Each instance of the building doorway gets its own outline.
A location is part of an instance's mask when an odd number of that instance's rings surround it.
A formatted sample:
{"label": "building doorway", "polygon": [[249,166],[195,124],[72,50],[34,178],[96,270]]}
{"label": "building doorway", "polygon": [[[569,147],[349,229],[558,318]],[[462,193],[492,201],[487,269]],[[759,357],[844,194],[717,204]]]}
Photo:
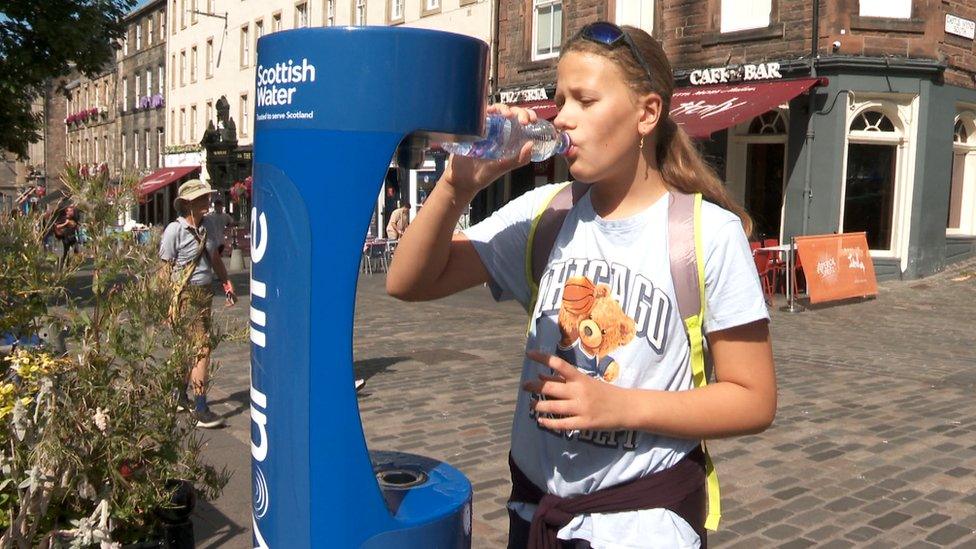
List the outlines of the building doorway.
{"label": "building doorway", "polygon": [[754,239],[761,240],[779,237],[780,233],[783,198],[785,155],[785,145],[780,143],[750,143],[747,147],[745,206],[754,222]]}
{"label": "building doorway", "polygon": [[786,176],[787,132],[787,111],[781,107],[766,112],[730,130],[726,157],[727,163],[727,183],[730,194],[746,208],[754,223],[752,238],[756,240],[777,239],[781,236]]}

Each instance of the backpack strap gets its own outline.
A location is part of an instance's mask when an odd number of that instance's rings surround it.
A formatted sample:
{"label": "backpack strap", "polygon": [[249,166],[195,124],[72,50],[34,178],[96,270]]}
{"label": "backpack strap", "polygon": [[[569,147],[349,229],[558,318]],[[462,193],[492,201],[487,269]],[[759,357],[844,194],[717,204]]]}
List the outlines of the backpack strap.
{"label": "backpack strap", "polygon": [[525,273],[530,291],[530,299],[528,303],[528,310],[530,314],[534,307],[538,292],[538,286],[559,232],[569,211],[588,190],[588,185],[574,181],[565,183],[552,192],[546,200],[541,204],[533,218],[528,237],[525,255]]}
{"label": "backpack strap", "polygon": [[[695,388],[704,387],[708,383],[705,367],[705,351],[703,327],[706,305],[704,293],[704,262],[701,238],[701,212],[702,196],[699,192],[693,195],[671,192],[668,213],[668,240],[671,272],[680,316],[683,322],[690,347],[691,366]],[[701,445],[705,455],[706,482],[708,501],[708,512],[705,523],[706,530],[717,530],[721,515],[720,495],[718,477],[704,440]]]}

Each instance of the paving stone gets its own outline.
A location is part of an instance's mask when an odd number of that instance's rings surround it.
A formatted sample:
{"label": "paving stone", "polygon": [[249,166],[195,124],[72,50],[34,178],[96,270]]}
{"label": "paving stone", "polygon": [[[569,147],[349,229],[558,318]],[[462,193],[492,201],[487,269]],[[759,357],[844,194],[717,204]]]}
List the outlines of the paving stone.
{"label": "paving stone", "polygon": [[864,542],[882,533],[881,530],[867,526],[863,526],[847,533],[845,537],[854,541]]}
{"label": "paving stone", "polygon": [[799,528],[786,524],[779,524],[762,532],[763,535],[771,539],[782,541],[796,539],[801,532]]}
{"label": "paving stone", "polygon": [[935,513],[914,522],[915,525],[925,528],[930,528],[937,525],[941,524],[950,518],[949,516],[941,514]]}
{"label": "paving stone", "polygon": [[869,524],[882,530],[890,530],[902,524],[911,518],[909,515],[897,512],[892,512],[871,521]]}
{"label": "paving stone", "polygon": [[964,537],[973,536],[974,533],[972,529],[963,527],[955,524],[949,524],[940,528],[925,538],[928,541],[942,545],[947,545],[956,542]]}

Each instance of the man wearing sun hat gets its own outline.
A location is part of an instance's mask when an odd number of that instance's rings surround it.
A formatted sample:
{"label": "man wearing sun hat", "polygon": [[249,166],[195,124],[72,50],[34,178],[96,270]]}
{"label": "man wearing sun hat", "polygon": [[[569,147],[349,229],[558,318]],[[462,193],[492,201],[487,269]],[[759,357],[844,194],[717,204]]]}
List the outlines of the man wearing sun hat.
{"label": "man wearing sun hat", "polygon": [[[179,318],[183,321],[173,324],[187,330],[196,350],[195,362],[188,373],[195,399],[192,412],[199,427],[214,428],[223,425],[224,420],[208,408],[206,395],[210,354],[212,284],[215,275],[222,285],[229,306],[236,302],[236,295],[218,251],[219,241],[213,237],[223,235],[207,235],[202,222],[210,207],[211,194],[215,192],[208,184],[198,179],[192,179],[180,185],[174,205],[181,216],[165,228],[158,253],[165,265],[165,271],[173,285],[171,320]],[[190,408],[185,391],[180,391],[179,406]]]}

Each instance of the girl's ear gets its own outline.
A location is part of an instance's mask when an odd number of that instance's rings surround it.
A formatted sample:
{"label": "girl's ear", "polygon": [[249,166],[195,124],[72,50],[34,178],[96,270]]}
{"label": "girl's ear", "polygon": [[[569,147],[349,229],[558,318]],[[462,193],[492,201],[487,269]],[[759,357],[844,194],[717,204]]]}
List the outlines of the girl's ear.
{"label": "girl's ear", "polygon": [[643,135],[648,135],[652,133],[664,116],[663,109],[663,101],[659,95],[655,93],[649,93],[643,95],[638,98],[638,103],[642,108],[641,115],[638,124],[638,130]]}

